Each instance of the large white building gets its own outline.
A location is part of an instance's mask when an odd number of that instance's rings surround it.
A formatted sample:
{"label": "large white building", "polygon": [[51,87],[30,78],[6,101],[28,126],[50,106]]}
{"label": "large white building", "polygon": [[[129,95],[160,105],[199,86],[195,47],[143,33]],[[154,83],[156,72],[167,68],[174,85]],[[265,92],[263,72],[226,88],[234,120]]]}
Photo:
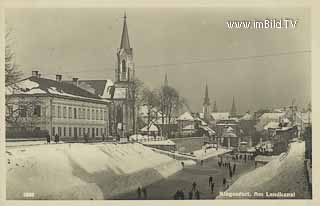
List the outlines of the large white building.
{"label": "large white building", "polygon": [[41,78],[38,71],[33,71],[32,76],[28,78],[24,79],[17,83],[15,88],[7,87],[7,103],[6,101],[7,111],[6,115],[7,121],[7,130],[12,131],[42,131],[46,130],[52,136],[57,134],[61,137],[81,137],[87,134],[91,137],[95,137],[109,134],[109,123],[108,106],[110,102],[101,98],[100,97],[78,87],[77,84],[69,84],[62,81],[62,75],[56,75],[56,80]]}

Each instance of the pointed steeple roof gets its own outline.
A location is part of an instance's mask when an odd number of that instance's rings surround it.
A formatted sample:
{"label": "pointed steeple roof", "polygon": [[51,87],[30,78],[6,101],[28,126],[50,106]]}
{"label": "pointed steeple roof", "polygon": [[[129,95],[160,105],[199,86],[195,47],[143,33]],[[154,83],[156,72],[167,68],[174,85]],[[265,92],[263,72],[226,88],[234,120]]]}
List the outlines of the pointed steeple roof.
{"label": "pointed steeple roof", "polygon": [[210,103],[210,101],[208,93],[208,86],[206,83],[205,92],[204,103],[202,104],[207,105],[211,104]]}
{"label": "pointed steeple roof", "polygon": [[121,38],[120,49],[129,50],[130,50],[130,47],[129,38],[127,26],[126,20],[127,16],[126,18],[126,13],[124,13],[124,17],[122,18],[124,18],[123,29]]}
{"label": "pointed steeple roof", "polygon": [[168,82],[167,73],[165,73],[164,86],[168,86]]}
{"label": "pointed steeple roof", "polygon": [[237,112],[236,106],[235,103],[235,99],[233,95],[232,109],[231,107],[230,115],[232,116],[236,116]]}

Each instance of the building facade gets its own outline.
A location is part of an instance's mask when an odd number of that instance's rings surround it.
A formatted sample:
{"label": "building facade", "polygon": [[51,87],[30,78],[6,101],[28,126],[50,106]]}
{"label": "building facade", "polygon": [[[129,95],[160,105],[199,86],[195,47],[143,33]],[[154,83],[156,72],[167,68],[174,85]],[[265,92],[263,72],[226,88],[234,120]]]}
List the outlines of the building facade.
{"label": "building facade", "polygon": [[102,135],[109,136],[109,101],[104,100],[97,96],[86,91],[75,85],[62,82],[62,76],[58,74],[56,80],[42,78],[38,75],[38,71],[34,71],[32,76],[17,83],[17,88],[7,92],[6,106],[7,111],[6,116],[7,122],[6,126],[9,133],[15,133],[31,131],[46,131],[50,136],[59,135],[60,137],[73,138],[83,137],[86,133],[90,137],[101,137]]}

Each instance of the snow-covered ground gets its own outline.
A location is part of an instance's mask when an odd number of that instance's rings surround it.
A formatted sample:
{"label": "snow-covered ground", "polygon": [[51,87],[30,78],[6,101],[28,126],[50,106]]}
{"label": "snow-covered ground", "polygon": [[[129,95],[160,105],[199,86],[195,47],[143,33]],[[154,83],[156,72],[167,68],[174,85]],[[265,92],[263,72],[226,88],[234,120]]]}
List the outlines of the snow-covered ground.
{"label": "snow-covered ground", "polygon": [[[272,193],[282,192],[283,193],[291,193],[295,192],[295,198],[310,198],[310,194],[306,191],[306,180],[304,164],[304,156],[305,146],[304,142],[295,142],[291,144],[288,154],[284,153],[264,166],[257,169],[241,177],[233,184],[230,187],[226,192],[234,193],[239,192],[249,192],[253,195],[255,191],[256,192],[260,192],[264,194],[267,192]],[[230,197],[219,196],[218,199],[230,199]],[[252,196],[251,198],[258,198],[260,197]],[[240,198],[238,197],[232,197],[235,198]]]}
{"label": "snow-covered ground", "polygon": [[115,195],[133,190],[140,186],[145,186],[173,174],[182,169],[181,163],[165,155],[157,153],[150,148],[137,143],[129,144],[113,144],[109,143],[89,144],[73,143],[75,144],[56,144],[46,145],[11,147],[6,147],[6,155],[8,160],[7,175],[7,199],[29,199],[22,196],[26,192],[34,193],[35,199],[107,199]]}
{"label": "snow-covered ground", "polygon": [[224,154],[231,151],[231,150],[223,148],[218,148],[218,150],[215,149],[217,148],[211,148],[209,149],[204,149],[198,150],[193,152],[197,159],[201,160],[201,159],[203,160],[216,156]]}
{"label": "snow-covered ground", "polygon": [[167,139],[168,140],[162,140],[152,141],[148,141],[142,143],[145,145],[163,145],[172,146],[176,144],[171,140]]}

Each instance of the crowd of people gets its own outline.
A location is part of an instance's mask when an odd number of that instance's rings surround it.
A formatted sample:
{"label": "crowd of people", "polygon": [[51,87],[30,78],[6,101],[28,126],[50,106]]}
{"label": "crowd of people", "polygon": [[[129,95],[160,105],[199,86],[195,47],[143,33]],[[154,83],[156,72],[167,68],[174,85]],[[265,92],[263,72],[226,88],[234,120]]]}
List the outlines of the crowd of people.
{"label": "crowd of people", "polygon": [[[200,191],[198,190],[196,182],[193,182],[191,186],[191,190],[188,193],[188,199],[195,199],[199,200],[200,198]],[[183,189],[178,189],[175,194],[174,193],[173,199],[178,200],[184,200],[185,198],[185,194]]]}
{"label": "crowd of people", "polygon": [[137,198],[140,199],[147,199],[147,191],[145,187],[138,187],[137,192]]}

